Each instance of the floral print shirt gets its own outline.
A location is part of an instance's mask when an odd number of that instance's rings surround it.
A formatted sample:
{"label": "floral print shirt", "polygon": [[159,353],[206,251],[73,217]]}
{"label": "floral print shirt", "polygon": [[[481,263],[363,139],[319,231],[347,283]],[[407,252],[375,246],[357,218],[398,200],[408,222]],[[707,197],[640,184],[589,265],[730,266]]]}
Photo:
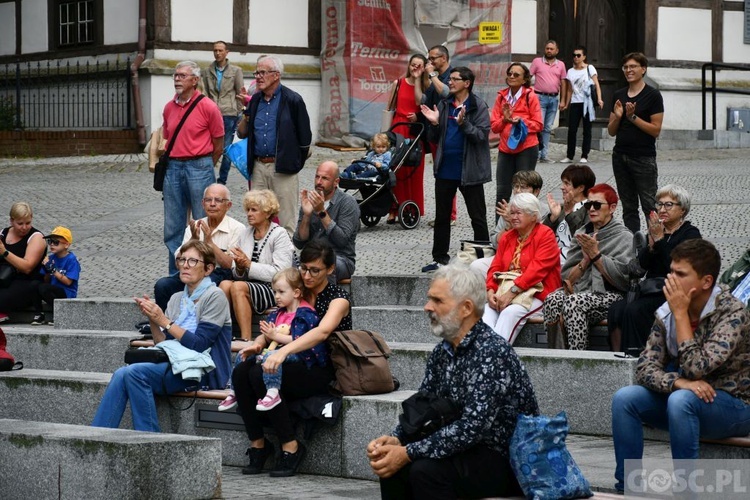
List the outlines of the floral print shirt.
{"label": "floral print shirt", "polygon": [[[478,321],[455,349],[446,340],[438,344],[432,352],[427,364],[425,377],[419,390],[457,401],[464,408],[461,417],[422,440],[405,445],[409,459],[428,458],[438,459],[452,456],[481,444],[508,456],[509,443],[516,426],[518,414],[537,415],[539,410],[530,378],[510,344],[497,334],[484,322]],[[393,433],[402,443],[406,440],[400,424]]]}
{"label": "floral print shirt", "polygon": [[670,353],[667,338],[677,336],[669,332],[675,328],[668,302],[659,308],[646,347],[639,358],[636,370],[636,382],[656,392],[667,393],[672,392],[674,382],[679,378],[694,380],[704,380],[717,390],[722,390],[750,405],[750,315],[743,303],[733,297],[728,288],[722,285],[716,288],[704,309],[693,339],[677,344],[677,354]]}

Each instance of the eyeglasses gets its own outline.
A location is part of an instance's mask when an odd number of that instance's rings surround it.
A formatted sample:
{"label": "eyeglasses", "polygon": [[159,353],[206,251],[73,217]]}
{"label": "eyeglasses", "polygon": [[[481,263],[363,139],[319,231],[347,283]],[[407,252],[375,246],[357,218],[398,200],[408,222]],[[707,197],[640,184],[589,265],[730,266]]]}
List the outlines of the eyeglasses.
{"label": "eyeglasses", "polygon": [[573,53],[573,56],[574,58],[583,57],[583,54],[581,53]]}
{"label": "eyeglasses", "polygon": [[211,204],[212,202],[216,204],[221,204],[226,202],[230,200],[225,198],[211,197],[206,197],[201,201],[206,204]]}
{"label": "eyeglasses", "polygon": [[675,206],[679,206],[680,204],[681,203],[669,202],[656,202],[655,205],[656,209],[659,210],[662,208],[664,208],[668,211],[672,209]]}
{"label": "eyeglasses", "polygon": [[301,264],[298,268],[299,270],[301,275],[303,276],[309,272],[310,276],[314,278],[318,276],[325,269],[319,268],[309,267],[302,265]]}
{"label": "eyeglasses", "polygon": [[606,204],[599,201],[586,201],[583,206],[586,210],[590,210],[593,206],[594,210],[600,210],[603,205],[605,205]]}
{"label": "eyeglasses", "polygon": [[194,258],[190,258],[178,257],[174,260],[177,266],[183,266],[186,268],[191,268],[195,267],[199,263],[205,263],[204,261]]}
{"label": "eyeglasses", "polygon": [[449,77],[450,81],[458,82],[459,81],[465,81],[466,79],[459,77]]}
{"label": "eyeglasses", "polygon": [[520,73],[511,72],[508,72],[507,75],[509,77],[520,77],[524,75]]}
{"label": "eyeglasses", "polygon": [[641,65],[626,65],[622,66],[622,68],[623,71],[628,71],[635,70],[641,67]]}
{"label": "eyeglasses", "polygon": [[60,244],[62,242],[58,239],[46,238],[47,243],[51,246],[56,246]]}
{"label": "eyeglasses", "polygon": [[261,71],[256,71],[252,74],[255,78],[264,77],[269,74],[274,73],[279,73],[279,71],[273,70],[268,71],[264,70],[259,70]]}
{"label": "eyeglasses", "polygon": [[183,80],[189,77],[195,76],[194,75],[187,73],[174,73],[173,76],[173,78],[179,80]]}
{"label": "eyeglasses", "polygon": [[435,56],[429,56],[428,59],[430,61],[434,61],[445,56],[442,54]]}

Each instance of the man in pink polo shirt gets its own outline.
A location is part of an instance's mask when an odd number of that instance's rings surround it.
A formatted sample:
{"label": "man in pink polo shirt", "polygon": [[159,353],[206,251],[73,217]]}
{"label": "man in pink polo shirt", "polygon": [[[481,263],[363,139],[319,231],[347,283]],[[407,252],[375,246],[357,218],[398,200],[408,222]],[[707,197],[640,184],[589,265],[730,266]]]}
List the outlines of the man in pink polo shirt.
{"label": "man in pink polo shirt", "polygon": [[539,163],[555,163],[548,156],[548,147],[552,128],[558,108],[564,111],[566,100],[562,94],[567,87],[563,84],[566,77],[566,69],[564,63],[556,58],[559,50],[556,40],[548,40],[545,46],[544,57],[535,58],[530,67],[530,72],[535,78],[534,89],[539,99],[544,127],[540,135]]}
{"label": "man in pink polo shirt", "polygon": [[[216,182],[214,166],[223,153],[224,133],[223,118],[218,107],[211,99],[202,98],[187,118],[178,135],[171,151],[163,189],[164,213],[164,241],[169,253],[169,275],[177,272],[174,256],[182,241],[183,234],[188,222],[187,215],[188,210],[192,210],[192,219],[197,220],[206,216],[203,206],[203,193],[208,186]],[[176,95],[164,106],[163,115],[162,135],[168,146],[180,121],[190,107],[202,94],[197,88],[200,80],[200,68],[195,62],[185,61],[177,64],[173,78]]]}

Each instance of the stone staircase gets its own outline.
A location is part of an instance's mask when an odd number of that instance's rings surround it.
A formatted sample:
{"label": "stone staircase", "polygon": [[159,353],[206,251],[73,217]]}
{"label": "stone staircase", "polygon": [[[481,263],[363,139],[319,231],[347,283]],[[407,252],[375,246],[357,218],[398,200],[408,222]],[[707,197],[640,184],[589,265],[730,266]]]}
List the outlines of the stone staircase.
{"label": "stone staircase", "polygon": [[[26,365],[24,371],[0,373],[0,418],[51,422],[63,424],[89,425],[113,371],[123,365],[123,355],[129,340],[139,336],[133,326],[142,319],[132,299],[90,298],[55,301],[55,327],[10,326],[5,328],[11,352]],[[422,309],[430,277],[417,276],[357,277],[351,281],[354,327],[380,331],[392,347],[391,369],[402,385],[400,390],[391,394],[345,398],[341,417],[335,426],[318,430],[309,446],[309,454],[302,467],[302,472],[351,478],[374,479],[363,451],[369,440],[392,429],[401,410],[400,403],[419,387],[427,359],[435,344]],[[555,351],[539,348],[517,347],[518,352],[531,376],[542,411],[547,415],[566,410],[573,434],[610,435],[610,396],[620,387],[632,383],[635,360],[615,358],[611,353],[591,351],[579,352]],[[247,439],[239,424],[239,415],[215,411],[220,400],[200,396],[188,411],[179,411],[191,402],[185,397],[156,398],[160,422],[163,432],[222,439],[222,462],[226,465],[244,465]],[[545,345],[535,342],[539,327],[527,327],[519,345]],[[133,428],[127,411],[121,428]]]}

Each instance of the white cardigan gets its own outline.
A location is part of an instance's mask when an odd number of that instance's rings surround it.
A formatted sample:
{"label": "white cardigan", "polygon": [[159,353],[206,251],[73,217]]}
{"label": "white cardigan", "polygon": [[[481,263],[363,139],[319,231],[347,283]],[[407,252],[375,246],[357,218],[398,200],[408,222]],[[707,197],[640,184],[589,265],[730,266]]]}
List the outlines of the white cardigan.
{"label": "white cardigan", "polygon": [[[235,264],[233,264],[233,277],[238,280],[271,282],[274,275],[280,270],[292,267],[294,250],[292,242],[286,230],[272,222],[265,237],[258,243],[263,246],[257,262],[253,262],[247,270],[242,274],[237,273]],[[254,226],[248,226],[239,238],[238,245],[248,257],[252,258],[253,250],[255,245]]]}

